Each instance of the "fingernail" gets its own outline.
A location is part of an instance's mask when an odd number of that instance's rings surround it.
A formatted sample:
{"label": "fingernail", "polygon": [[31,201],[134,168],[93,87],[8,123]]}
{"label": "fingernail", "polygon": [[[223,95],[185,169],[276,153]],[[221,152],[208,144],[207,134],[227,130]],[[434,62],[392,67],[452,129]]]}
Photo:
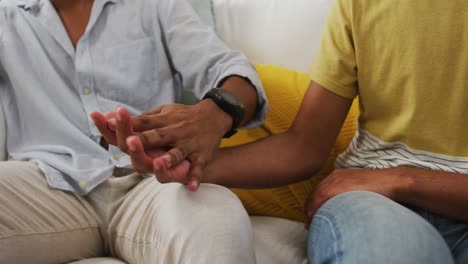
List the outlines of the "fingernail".
{"label": "fingernail", "polygon": [[116,119],[114,118],[110,118],[108,121],[109,124],[113,126],[116,126]]}
{"label": "fingernail", "polygon": [[198,186],[198,182],[196,180],[192,180],[190,184],[191,185],[191,189],[194,191],[196,191]]}
{"label": "fingernail", "polygon": [[161,170],[160,169],[159,165],[155,162],[153,162],[153,169],[157,171]]}
{"label": "fingernail", "polygon": [[166,163],[166,165],[169,169],[171,166],[171,156],[167,154],[166,154],[161,157]]}
{"label": "fingernail", "polygon": [[136,147],[133,143],[132,145],[131,138],[132,137],[130,137],[126,139],[126,143],[128,147],[130,150],[130,151],[134,152],[136,151]]}

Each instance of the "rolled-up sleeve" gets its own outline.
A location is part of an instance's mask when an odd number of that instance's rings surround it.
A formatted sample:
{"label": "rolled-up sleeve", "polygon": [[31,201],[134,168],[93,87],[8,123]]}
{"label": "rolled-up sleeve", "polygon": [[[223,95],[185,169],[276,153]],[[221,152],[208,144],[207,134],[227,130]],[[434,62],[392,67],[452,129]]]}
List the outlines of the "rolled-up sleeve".
{"label": "rolled-up sleeve", "polygon": [[166,46],[166,51],[175,71],[181,76],[184,89],[191,91],[198,99],[202,98],[211,88],[218,87],[223,80],[230,76],[235,75],[246,78],[253,84],[257,91],[258,97],[258,109],[255,117],[243,127],[245,128],[257,126],[263,122],[266,116],[268,108],[266,97],[262,84],[255,69],[245,56],[240,52],[229,49],[219,38],[213,30],[202,22],[196,14],[189,3],[185,0],[158,0],[156,5],[158,20],[157,22],[162,32],[163,42]]}

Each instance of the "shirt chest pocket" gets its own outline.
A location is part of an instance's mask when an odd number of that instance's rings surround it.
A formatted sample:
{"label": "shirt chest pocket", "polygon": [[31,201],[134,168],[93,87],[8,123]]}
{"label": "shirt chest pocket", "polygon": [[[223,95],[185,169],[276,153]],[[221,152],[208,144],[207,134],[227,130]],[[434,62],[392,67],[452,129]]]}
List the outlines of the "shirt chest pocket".
{"label": "shirt chest pocket", "polygon": [[158,83],[169,75],[164,73],[170,69],[167,66],[167,60],[163,54],[159,54],[154,41],[149,38],[146,38],[124,43],[105,50],[102,55],[102,60],[100,74],[96,79],[97,89],[100,95],[112,100],[134,106],[141,106],[150,104],[154,97],[159,94]]}

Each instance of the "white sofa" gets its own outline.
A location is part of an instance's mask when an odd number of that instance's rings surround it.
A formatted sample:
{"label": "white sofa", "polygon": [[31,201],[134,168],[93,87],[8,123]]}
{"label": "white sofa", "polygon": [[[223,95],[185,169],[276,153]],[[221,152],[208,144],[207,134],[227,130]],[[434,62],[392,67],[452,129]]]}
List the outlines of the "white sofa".
{"label": "white sofa", "polygon": [[[331,0],[191,0],[195,2],[203,1],[204,6],[208,3],[210,10],[202,9],[204,20],[210,22],[215,22],[215,28],[222,39],[231,47],[243,51],[254,63],[265,64],[273,64],[296,70],[306,72],[319,45],[319,39]],[[255,246],[257,254],[257,263],[273,264],[278,263],[307,263],[305,251],[307,235],[301,223],[270,217],[261,217],[255,216],[251,218],[254,231]],[[0,104],[0,160],[5,160],[7,156],[5,145],[6,136],[3,110]],[[97,258],[74,262],[74,264],[116,264],[124,262],[111,258]],[[210,12],[212,12],[213,17],[207,18]]]}

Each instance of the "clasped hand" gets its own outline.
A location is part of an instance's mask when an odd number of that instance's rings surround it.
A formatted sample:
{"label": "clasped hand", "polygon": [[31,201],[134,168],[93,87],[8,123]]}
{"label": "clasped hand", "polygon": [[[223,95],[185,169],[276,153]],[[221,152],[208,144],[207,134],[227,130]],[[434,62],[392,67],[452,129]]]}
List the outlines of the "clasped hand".
{"label": "clasped hand", "polygon": [[[141,115],[132,117],[126,108],[120,108],[116,111],[103,114],[96,112],[89,114],[107,142],[118,147],[130,156],[133,168],[140,173],[154,173],[160,183],[179,182],[187,185],[190,190],[196,191],[202,179],[205,166],[211,159],[218,147],[222,137],[229,127],[229,121],[221,110],[214,111],[207,99],[198,104],[193,106],[178,104],[163,105]],[[220,114],[220,118],[216,118],[215,114]]]}

